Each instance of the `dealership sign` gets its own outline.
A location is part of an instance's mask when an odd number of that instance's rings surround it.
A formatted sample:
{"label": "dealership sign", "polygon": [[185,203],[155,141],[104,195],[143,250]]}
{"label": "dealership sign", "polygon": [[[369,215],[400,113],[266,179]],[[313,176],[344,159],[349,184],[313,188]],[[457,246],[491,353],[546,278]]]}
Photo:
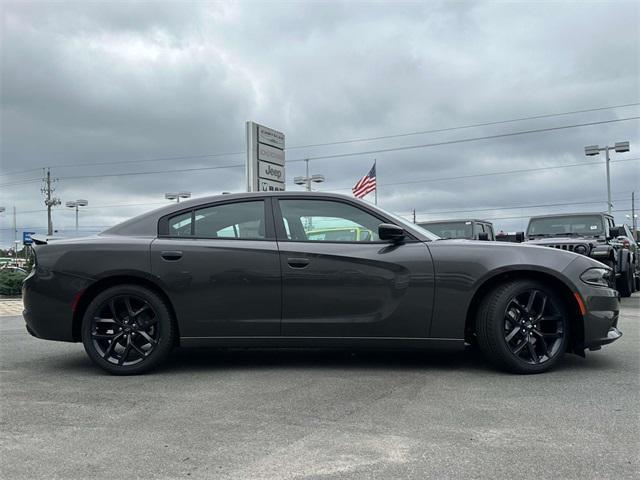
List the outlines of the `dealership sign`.
{"label": "dealership sign", "polygon": [[248,121],[246,125],[247,143],[247,191],[285,191],[285,136],[282,132]]}

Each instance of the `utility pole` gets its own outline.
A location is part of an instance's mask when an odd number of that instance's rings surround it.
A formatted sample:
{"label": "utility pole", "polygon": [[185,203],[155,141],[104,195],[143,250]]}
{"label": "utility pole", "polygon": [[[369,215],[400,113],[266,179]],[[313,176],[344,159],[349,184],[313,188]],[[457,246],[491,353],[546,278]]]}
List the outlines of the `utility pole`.
{"label": "utility pole", "polygon": [[16,212],[16,208],[17,207],[13,206],[13,228],[14,240],[14,244],[17,240],[17,231]]}
{"label": "utility pole", "polygon": [[43,178],[44,186],[41,190],[45,197],[45,201],[44,202],[47,207],[48,227],[48,235],[53,235],[52,211],[52,207],[62,204],[61,203],[60,199],[52,197],[52,195],[56,188],[52,187],[53,182],[57,181],[57,179],[51,179],[50,168],[47,168],[45,178]]}
{"label": "utility pole", "polygon": [[416,224],[416,211],[417,210],[413,209],[413,223]]}
{"label": "utility pole", "polygon": [[637,235],[636,231],[637,227],[637,222],[635,212],[635,193],[636,192],[632,191],[631,204],[632,212],[631,210],[632,215],[631,216],[632,220],[633,236]]}

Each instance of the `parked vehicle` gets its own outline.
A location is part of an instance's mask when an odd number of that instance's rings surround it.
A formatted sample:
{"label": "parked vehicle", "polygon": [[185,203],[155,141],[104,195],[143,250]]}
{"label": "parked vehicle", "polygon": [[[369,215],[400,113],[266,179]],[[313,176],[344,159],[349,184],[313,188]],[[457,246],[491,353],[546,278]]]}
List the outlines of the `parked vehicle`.
{"label": "parked vehicle", "polygon": [[[566,251],[492,242],[443,240],[414,224],[367,203],[349,197],[327,193],[272,192],[225,195],[176,203],[127,221],[91,238],[50,241],[34,237],[36,266],[23,284],[24,315],[29,333],[43,339],[82,342],[91,360],[113,374],[133,374],[151,370],[166,358],[173,345],[240,347],[333,347],[408,348],[461,347],[476,342],[489,360],[506,371],[536,373],[550,369],[566,351],[584,356],[584,349],[597,349],[618,339],[618,293],[607,286],[610,270],[590,258]],[[366,241],[315,240],[309,236],[309,224],[342,227],[350,225],[373,233]]]}
{"label": "parked vehicle", "polygon": [[494,230],[492,223],[487,221],[474,219],[466,219],[462,220],[433,221],[423,222],[419,222],[418,225],[428,230],[443,239],[460,239],[483,240],[488,240],[492,241],[496,240]]}
{"label": "parked vehicle", "polygon": [[633,268],[634,282],[635,290],[640,290],[640,247],[634,237],[631,230],[628,225],[623,225],[616,227],[616,231],[611,234],[618,234],[616,240],[622,248],[630,251],[631,258],[630,263]]}
{"label": "parked vehicle", "polygon": [[336,227],[334,228],[316,229],[307,231],[307,236],[308,240],[319,241],[369,241],[373,239],[373,234],[370,230],[359,227]]}
{"label": "parked vehicle", "polygon": [[570,251],[593,258],[603,263],[613,270],[614,274],[611,279],[611,286],[618,289],[622,297],[629,297],[635,289],[634,268],[630,251],[617,241],[618,231],[614,224],[614,219],[611,215],[604,213],[579,213],[575,214],[561,214],[531,217],[526,234],[528,244],[545,246]]}
{"label": "parked vehicle", "polygon": [[521,243],[525,240],[525,233],[521,231],[519,232],[507,232],[501,231],[496,234],[496,241],[502,242],[506,242]]}

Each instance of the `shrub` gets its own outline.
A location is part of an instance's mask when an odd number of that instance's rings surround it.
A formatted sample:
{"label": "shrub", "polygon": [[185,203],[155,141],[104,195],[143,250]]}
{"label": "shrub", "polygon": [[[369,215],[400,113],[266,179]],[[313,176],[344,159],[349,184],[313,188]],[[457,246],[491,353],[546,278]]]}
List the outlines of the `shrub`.
{"label": "shrub", "polygon": [[0,270],[0,295],[20,295],[21,291],[22,283],[26,276],[24,273],[6,270]]}

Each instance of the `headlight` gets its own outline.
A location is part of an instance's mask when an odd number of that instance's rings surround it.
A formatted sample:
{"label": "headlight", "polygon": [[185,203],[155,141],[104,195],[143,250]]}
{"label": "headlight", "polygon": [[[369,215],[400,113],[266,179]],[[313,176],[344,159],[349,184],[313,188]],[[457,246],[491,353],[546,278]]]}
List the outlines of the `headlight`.
{"label": "headlight", "polygon": [[574,252],[580,254],[584,255],[587,254],[587,247],[584,245],[577,245],[574,250]]}
{"label": "headlight", "polygon": [[610,269],[602,268],[594,267],[596,268],[591,268],[582,273],[580,277],[582,281],[586,283],[591,285],[602,286],[610,286],[610,279],[611,271]]}

